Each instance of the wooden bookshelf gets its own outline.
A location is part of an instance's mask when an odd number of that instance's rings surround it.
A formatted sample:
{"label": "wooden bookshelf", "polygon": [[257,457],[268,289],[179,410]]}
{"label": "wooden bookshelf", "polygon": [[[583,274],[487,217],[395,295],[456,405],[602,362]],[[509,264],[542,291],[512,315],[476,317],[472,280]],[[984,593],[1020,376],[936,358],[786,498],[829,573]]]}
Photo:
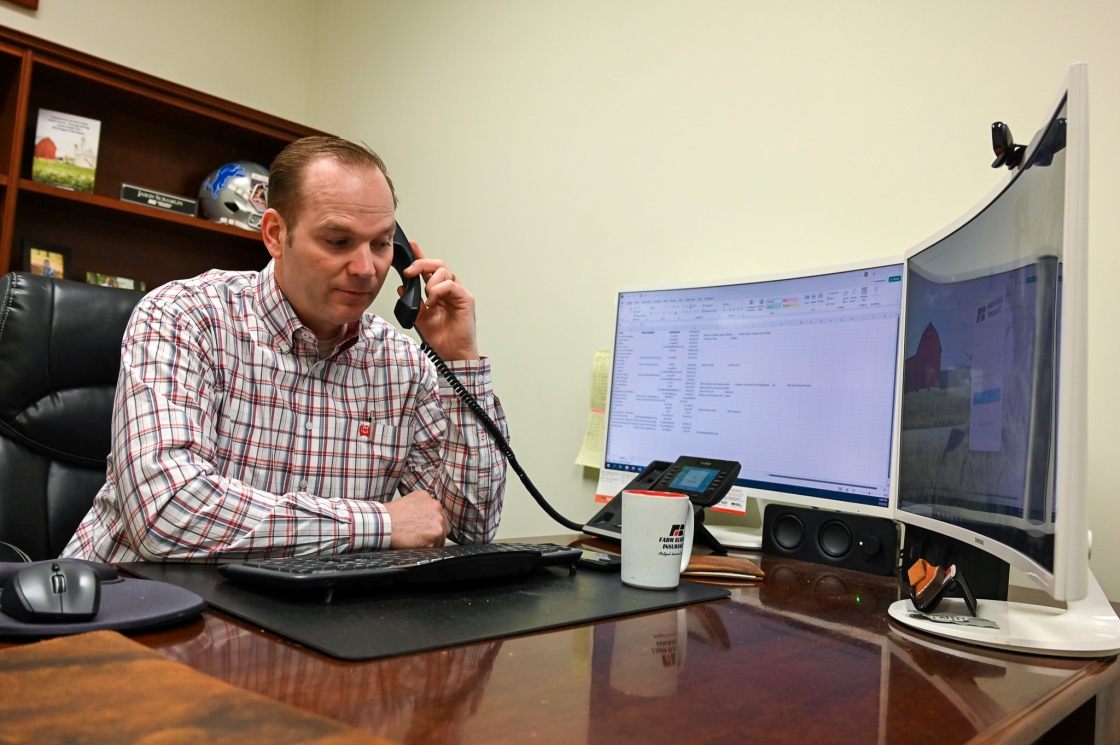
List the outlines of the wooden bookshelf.
{"label": "wooden bookshelf", "polygon": [[[194,199],[203,180],[213,170],[232,160],[249,160],[268,166],[283,146],[300,137],[324,133],[0,26],[0,275],[23,268],[23,240],[62,246],[70,250],[67,278],[81,280],[87,271],[145,280],[149,288],[214,268],[240,270],[261,268],[269,261],[258,232],[119,200],[121,185],[125,183]],[[30,180],[38,112],[42,107],[101,121],[94,194],[69,191]]]}

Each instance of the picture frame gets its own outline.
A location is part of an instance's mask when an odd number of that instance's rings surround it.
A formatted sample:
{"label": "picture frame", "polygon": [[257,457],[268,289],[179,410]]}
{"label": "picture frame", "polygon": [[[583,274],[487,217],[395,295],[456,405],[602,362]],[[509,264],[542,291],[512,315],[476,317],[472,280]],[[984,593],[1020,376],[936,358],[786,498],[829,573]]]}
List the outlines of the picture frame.
{"label": "picture frame", "polygon": [[147,291],[146,281],[129,278],[86,271],[85,280],[87,284],[120,289]]}
{"label": "picture frame", "polygon": [[47,276],[57,279],[71,279],[72,270],[70,249],[25,237],[23,241],[23,270],[27,272],[41,276]]}

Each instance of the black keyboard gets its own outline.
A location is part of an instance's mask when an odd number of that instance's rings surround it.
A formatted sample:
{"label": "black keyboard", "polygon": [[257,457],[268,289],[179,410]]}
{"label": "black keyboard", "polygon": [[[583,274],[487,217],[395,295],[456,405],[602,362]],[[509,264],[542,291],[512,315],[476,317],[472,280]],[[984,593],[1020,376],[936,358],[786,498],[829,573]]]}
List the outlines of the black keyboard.
{"label": "black keyboard", "polygon": [[543,566],[566,565],[570,568],[582,554],[581,550],[552,544],[477,544],[434,548],[400,549],[337,555],[316,555],[248,561],[221,565],[217,570],[226,578],[244,584],[294,590],[329,588],[341,589],[396,584],[429,584],[470,581],[526,575]]}

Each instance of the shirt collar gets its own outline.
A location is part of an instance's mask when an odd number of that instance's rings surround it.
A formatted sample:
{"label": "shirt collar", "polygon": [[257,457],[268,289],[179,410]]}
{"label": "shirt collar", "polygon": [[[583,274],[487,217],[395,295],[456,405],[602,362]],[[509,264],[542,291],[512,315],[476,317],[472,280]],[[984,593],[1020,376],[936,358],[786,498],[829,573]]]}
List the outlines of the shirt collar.
{"label": "shirt collar", "polygon": [[[295,313],[276,280],[274,260],[270,260],[268,264],[258,275],[256,282],[256,289],[259,311],[265,325],[272,333],[275,339],[293,348],[296,343],[296,333],[301,329],[306,328]],[[367,312],[359,322],[347,324],[336,348],[342,347],[359,335],[360,329],[368,327],[372,320]],[[314,334],[308,329],[309,336],[314,339]]]}
{"label": "shirt collar", "polygon": [[256,293],[260,315],[264,323],[278,341],[292,344],[297,330],[303,326],[285,297],[276,279],[274,261],[273,259],[259,274],[256,281]]}

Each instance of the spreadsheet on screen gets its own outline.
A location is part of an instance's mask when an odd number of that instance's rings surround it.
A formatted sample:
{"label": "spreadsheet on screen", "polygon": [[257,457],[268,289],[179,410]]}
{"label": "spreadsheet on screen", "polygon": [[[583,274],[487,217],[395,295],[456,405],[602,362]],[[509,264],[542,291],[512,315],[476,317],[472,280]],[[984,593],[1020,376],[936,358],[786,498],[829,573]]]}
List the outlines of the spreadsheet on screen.
{"label": "spreadsheet on screen", "polygon": [[889,504],[891,452],[902,292],[901,264],[770,281],[619,293],[605,462],[607,469],[635,471],[655,459],[672,461],[682,454],[740,461],[739,485],[884,507]]}

